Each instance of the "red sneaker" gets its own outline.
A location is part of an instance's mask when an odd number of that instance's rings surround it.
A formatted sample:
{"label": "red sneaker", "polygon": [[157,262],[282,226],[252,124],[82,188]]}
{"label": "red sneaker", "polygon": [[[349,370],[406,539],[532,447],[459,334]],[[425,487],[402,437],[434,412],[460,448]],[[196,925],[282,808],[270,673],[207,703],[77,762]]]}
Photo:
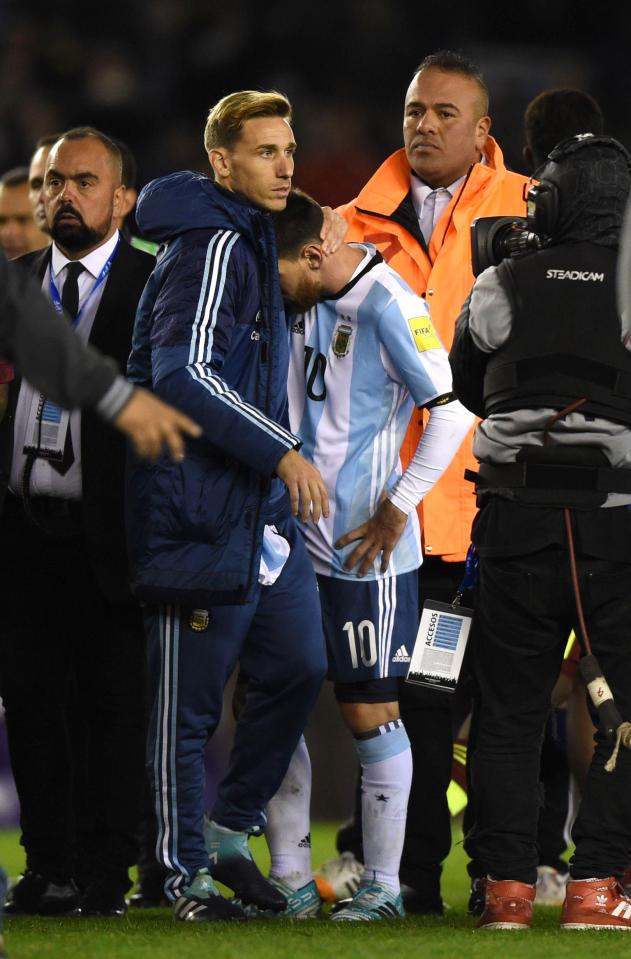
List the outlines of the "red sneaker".
{"label": "red sneaker", "polygon": [[529,929],[532,920],[533,902],[535,898],[536,886],[513,880],[493,880],[487,877],[486,886],[486,897],[484,911],[476,927],[482,929]]}
{"label": "red sneaker", "polygon": [[596,928],[614,930],[631,930],[631,898],[625,895],[624,890],[615,876],[602,879],[595,878],[584,880],[569,880],[561,917],[561,927],[565,929],[585,929]]}

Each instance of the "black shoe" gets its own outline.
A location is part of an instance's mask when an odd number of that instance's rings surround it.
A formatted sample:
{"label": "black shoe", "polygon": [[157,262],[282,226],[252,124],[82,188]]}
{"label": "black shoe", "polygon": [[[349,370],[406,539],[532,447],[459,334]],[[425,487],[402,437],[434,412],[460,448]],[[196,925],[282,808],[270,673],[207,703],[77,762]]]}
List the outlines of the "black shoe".
{"label": "black shoe", "polygon": [[471,878],[470,894],[468,904],[468,914],[472,916],[481,916],[485,910],[486,890],[486,877]]}
{"label": "black shoe", "polygon": [[244,911],[236,903],[219,895],[213,895],[205,899],[182,896],[176,902],[174,908],[174,919],[178,921],[204,922],[225,921],[246,921],[247,917]]}
{"label": "black shoe", "polygon": [[251,856],[248,845],[249,833],[226,830],[205,816],[204,825],[204,837],[205,847],[209,857],[209,869],[212,877],[227,886],[244,905],[253,905],[265,910],[281,913],[287,906],[286,897],[262,875]]}
{"label": "black shoe", "polygon": [[434,915],[443,916],[445,907],[439,891],[432,895],[428,892],[422,892],[415,889],[408,885],[401,883],[401,897],[406,914],[423,915]]}
{"label": "black shoe", "polygon": [[164,885],[169,873],[167,869],[155,863],[138,869],[138,889],[128,900],[128,906],[141,909],[156,908],[172,905],[164,892]]}
{"label": "black shoe", "polygon": [[142,886],[129,898],[128,903],[131,908],[141,909],[158,908],[170,905],[161,887],[156,890]]}
{"label": "black shoe", "polygon": [[76,914],[85,917],[97,916],[106,917],[124,917],[128,911],[124,893],[120,891],[120,888],[103,881],[95,880],[88,885],[80,900]]}
{"label": "black shoe", "polygon": [[331,916],[338,912],[342,910],[352,903],[352,898],[346,898],[335,901],[332,905],[330,912]]}
{"label": "black shoe", "polygon": [[262,875],[254,861],[241,856],[236,856],[231,858],[225,858],[210,867],[212,877],[226,886],[233,891],[234,896],[246,905],[254,905],[261,909],[277,912],[283,911],[287,905],[286,897]]}
{"label": "black shoe", "polygon": [[243,921],[248,918],[240,905],[221,896],[217,889],[207,868],[202,868],[197,873],[194,879],[186,889],[184,895],[176,900],[174,907],[174,919],[178,921],[207,922],[212,921]]}
{"label": "black shoe", "polygon": [[9,892],[4,910],[6,915],[17,915],[24,914],[54,916],[69,914],[75,910],[79,902],[79,894],[77,888],[72,880],[57,882],[51,880],[31,870],[27,870]]}

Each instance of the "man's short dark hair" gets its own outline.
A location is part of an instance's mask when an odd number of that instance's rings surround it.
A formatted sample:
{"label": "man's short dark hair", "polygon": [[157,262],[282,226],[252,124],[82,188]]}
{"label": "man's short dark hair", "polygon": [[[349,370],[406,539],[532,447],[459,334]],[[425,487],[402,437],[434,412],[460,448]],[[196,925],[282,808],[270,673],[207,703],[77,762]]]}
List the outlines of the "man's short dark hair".
{"label": "man's short dark hair", "polygon": [[61,138],[63,134],[59,133],[54,133],[52,134],[48,134],[41,137],[36,141],[35,146],[33,152],[41,148],[46,147],[51,147],[55,143]]}
{"label": "man's short dark hair", "polygon": [[60,135],[59,140],[67,140],[74,141],[94,137],[101,143],[110,155],[121,172],[121,183],[122,181],[122,157],[121,152],[118,146],[110,137],[93,127],[89,126],[80,126],[71,129]]}
{"label": "man's short dark hair", "polygon": [[19,166],[9,170],[0,176],[0,184],[7,187],[16,187],[29,183],[29,171],[27,167]]}
{"label": "man's short dark hair", "polygon": [[484,108],[481,115],[487,115],[489,106],[489,92],[480,70],[470,59],[459,53],[444,49],[426,56],[413,73],[414,78],[421,72],[431,68],[442,72],[453,73],[469,78],[477,83],[482,94],[481,104]]}
{"label": "man's short dark hair", "polygon": [[123,141],[117,138],[111,137],[112,140],[120,151],[122,164],[122,184],[126,187],[132,189],[136,189],[137,175],[137,166],[135,157],[130,147]]}
{"label": "man's short dark hair", "polygon": [[279,258],[290,259],[296,259],[304,247],[310,243],[320,244],[320,235],[324,219],[322,209],[314,199],[299,189],[293,189],[289,194],[285,210],[274,215],[274,220]]}
{"label": "man's short dark hair", "polygon": [[562,140],[581,133],[592,133],[596,135],[602,135],[604,128],[604,120],[601,109],[595,99],[587,93],[574,89],[564,88],[543,91],[530,102],[525,110],[524,123],[527,146],[531,149],[537,167],[543,163],[553,148]]}

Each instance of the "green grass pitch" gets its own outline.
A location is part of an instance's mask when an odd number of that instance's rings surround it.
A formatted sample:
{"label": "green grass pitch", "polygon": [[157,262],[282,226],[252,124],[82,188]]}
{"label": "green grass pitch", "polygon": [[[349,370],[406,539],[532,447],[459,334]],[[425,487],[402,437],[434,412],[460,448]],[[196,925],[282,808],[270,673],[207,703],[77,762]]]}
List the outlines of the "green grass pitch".
{"label": "green grass pitch", "polygon": [[[631,939],[618,932],[559,932],[557,909],[536,909],[534,928],[529,932],[474,932],[474,921],[466,915],[468,884],[459,834],[454,836],[455,844],[445,868],[442,893],[450,907],[444,918],[410,917],[403,921],[370,923],[359,927],[355,924],[329,924],[326,920],[258,922],[233,925],[199,925],[173,922],[168,909],[133,912],[124,920],[36,919],[14,917],[5,922],[5,938],[9,959],[205,959],[353,959],[534,959],[554,959],[586,957],[621,957],[631,954]],[[335,824],[324,823],[313,826],[313,861],[315,865],[334,854]],[[0,859],[11,876],[19,874],[23,860],[16,833],[0,833]],[[268,862],[264,840],[254,840],[251,847],[263,869]]]}

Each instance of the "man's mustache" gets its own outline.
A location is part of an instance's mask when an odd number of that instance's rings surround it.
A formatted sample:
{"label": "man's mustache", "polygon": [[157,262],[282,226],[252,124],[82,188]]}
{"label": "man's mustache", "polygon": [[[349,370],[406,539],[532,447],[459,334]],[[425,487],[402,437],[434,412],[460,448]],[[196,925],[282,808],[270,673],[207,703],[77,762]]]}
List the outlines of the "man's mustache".
{"label": "man's mustache", "polygon": [[79,222],[83,226],[85,225],[81,214],[70,205],[65,205],[59,209],[55,215],[54,219],[54,223],[57,223],[62,216],[68,214],[72,214]]}

